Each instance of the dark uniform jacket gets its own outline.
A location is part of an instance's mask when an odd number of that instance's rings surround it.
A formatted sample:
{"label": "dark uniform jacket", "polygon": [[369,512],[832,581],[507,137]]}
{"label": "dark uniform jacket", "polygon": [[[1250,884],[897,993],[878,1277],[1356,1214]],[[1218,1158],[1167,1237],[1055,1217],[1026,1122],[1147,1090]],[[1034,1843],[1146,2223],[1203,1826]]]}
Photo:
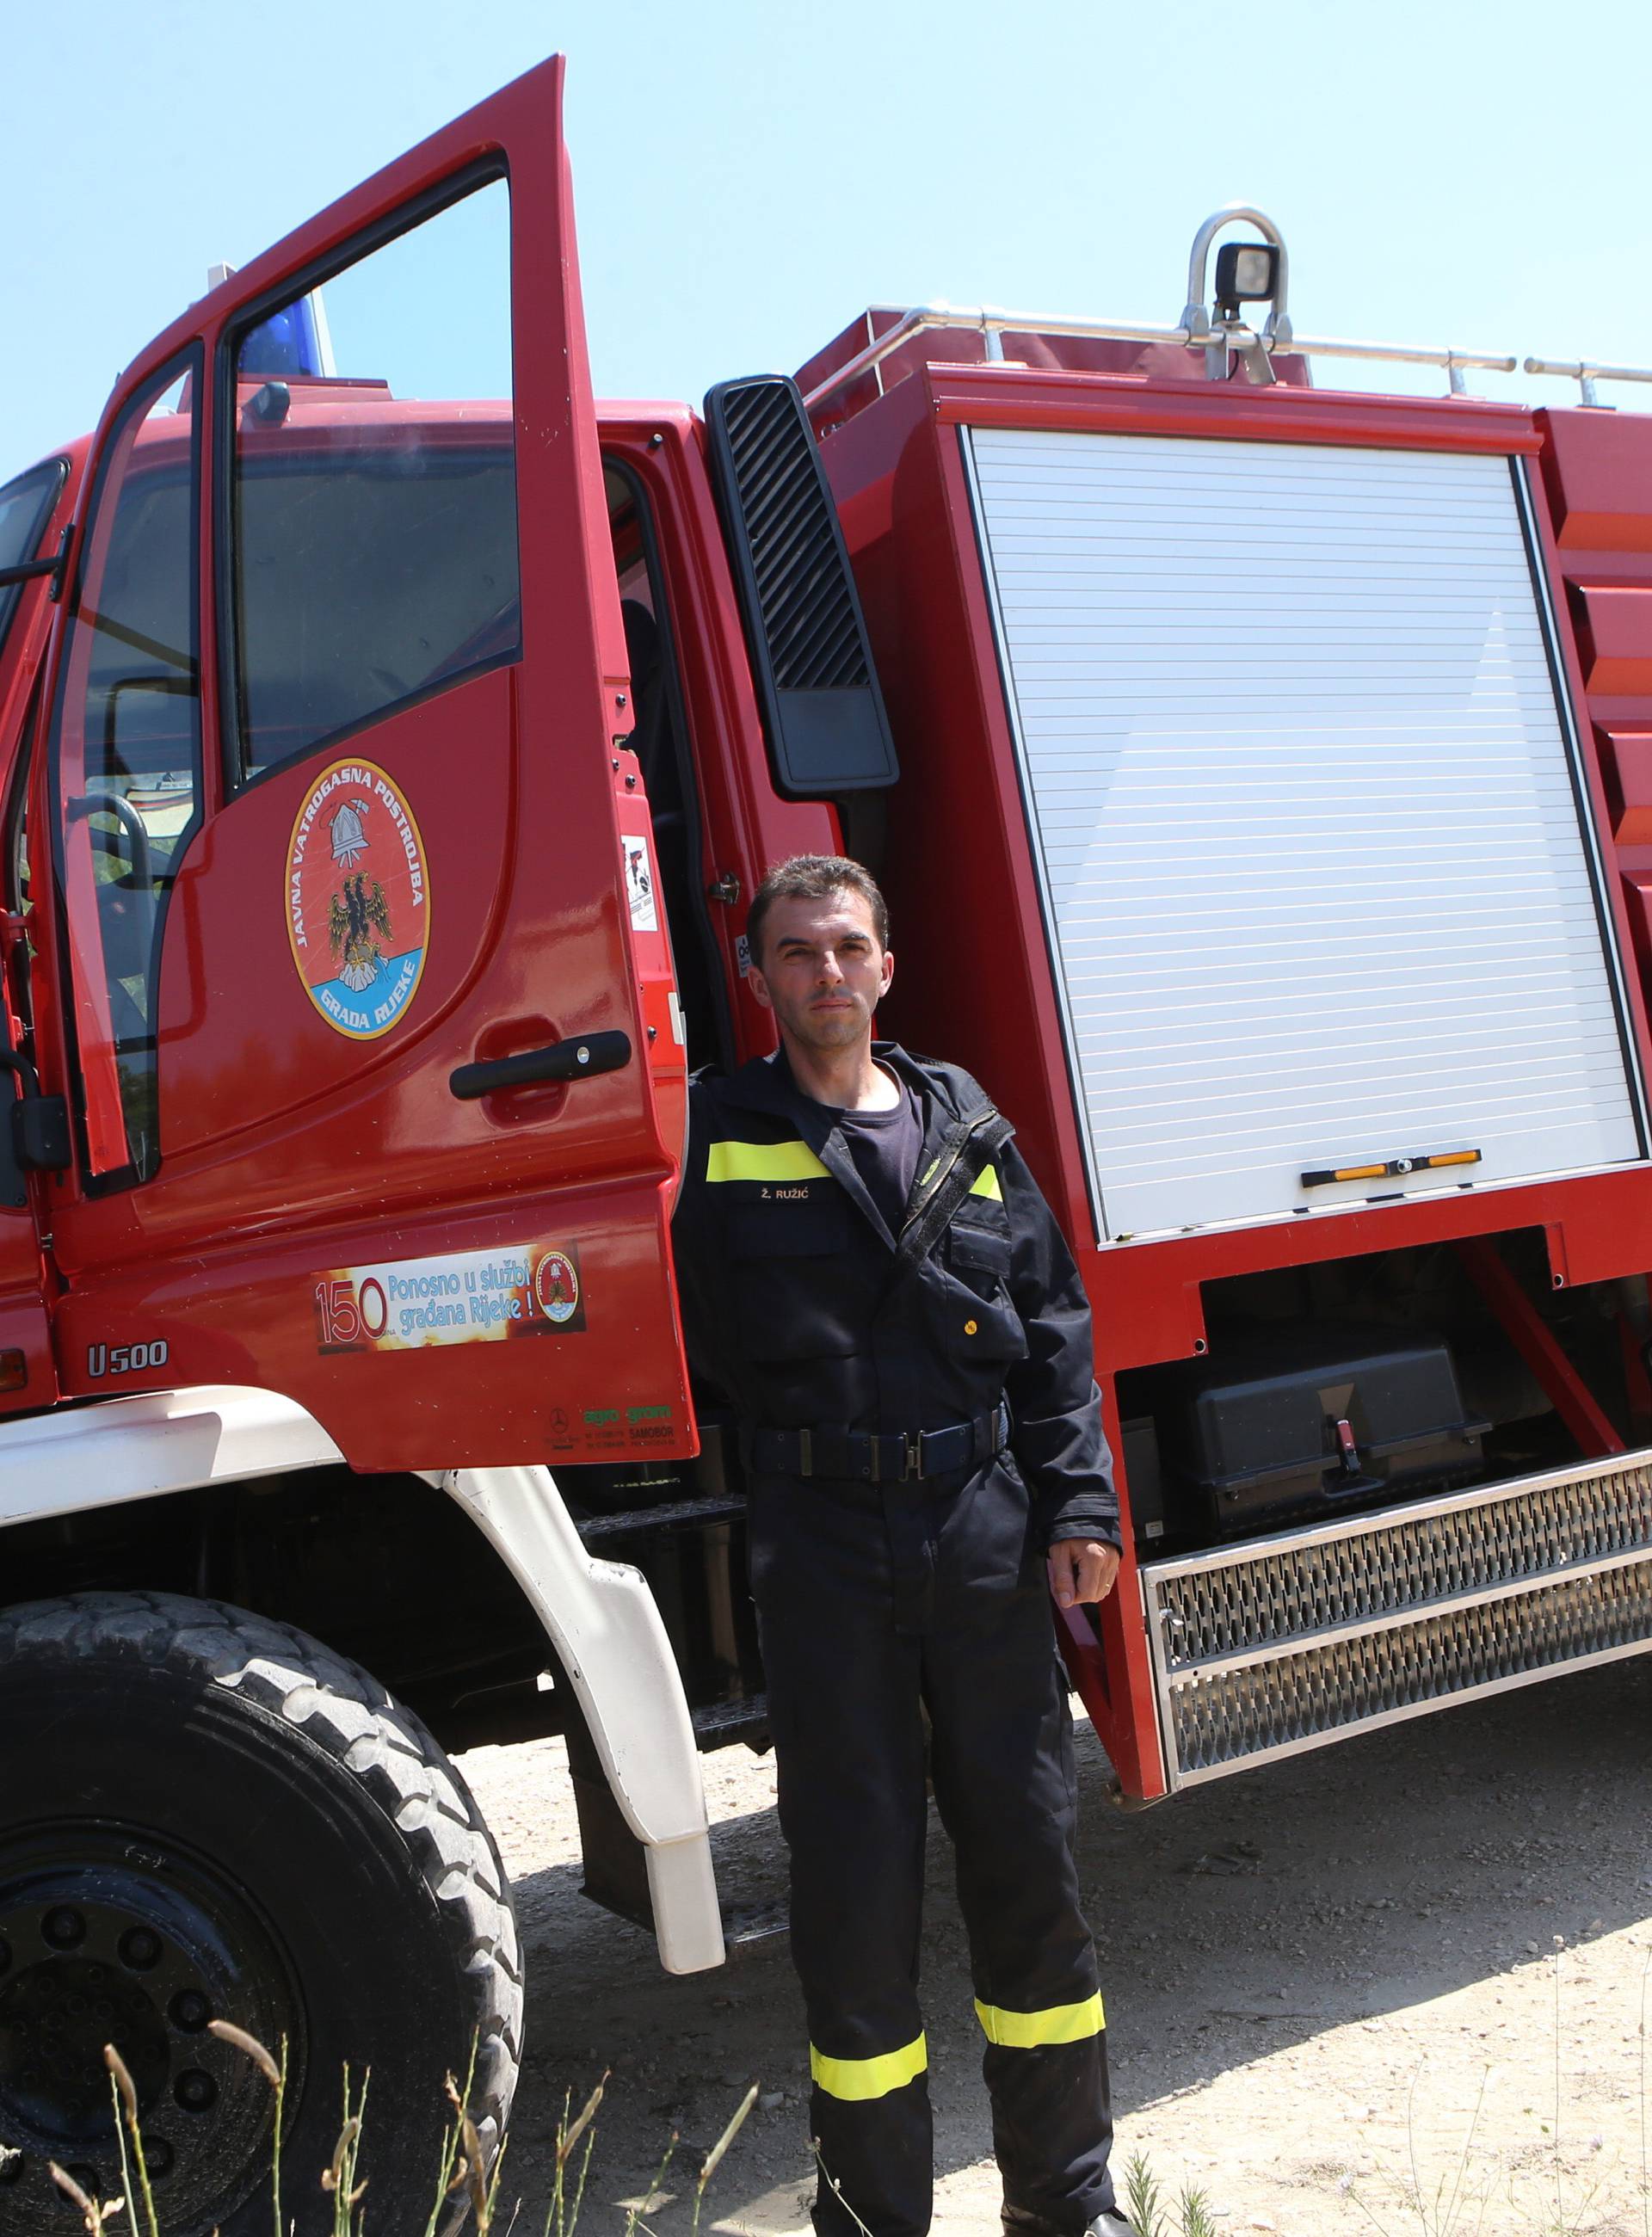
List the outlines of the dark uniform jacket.
{"label": "dark uniform jacket", "polygon": [[[726,1400],[748,1427],[910,1433],[946,1429],[1009,1403],[1012,1452],[1030,1491],[1034,1529],[1042,1542],[1079,1535],[1120,1543],[1109,1451],[1100,1424],[1087,1302],[1071,1251],[1019,1152],[1007,1138],[988,1158],[968,1137],[960,1155],[975,1178],[922,1255],[903,1260],[829,1112],[798,1092],[783,1053],[747,1064],[731,1079],[702,1077],[692,1086],[688,1159],[673,1231],[690,1365],[701,1391]],[[874,1053],[917,1097],[924,1133],[908,1224],[959,1141],[959,1122],[995,1114],[969,1074],[880,1042]]]}

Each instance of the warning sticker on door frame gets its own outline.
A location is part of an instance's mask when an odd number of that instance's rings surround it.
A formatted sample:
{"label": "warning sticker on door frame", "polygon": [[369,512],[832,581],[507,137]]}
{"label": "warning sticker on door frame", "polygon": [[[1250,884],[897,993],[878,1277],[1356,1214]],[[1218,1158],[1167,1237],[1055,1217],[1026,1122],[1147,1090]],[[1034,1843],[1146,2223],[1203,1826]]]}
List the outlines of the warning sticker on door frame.
{"label": "warning sticker on door frame", "polygon": [[659,929],[651,851],[645,834],[621,835],[621,845],[631,922],[634,930],[652,932]]}

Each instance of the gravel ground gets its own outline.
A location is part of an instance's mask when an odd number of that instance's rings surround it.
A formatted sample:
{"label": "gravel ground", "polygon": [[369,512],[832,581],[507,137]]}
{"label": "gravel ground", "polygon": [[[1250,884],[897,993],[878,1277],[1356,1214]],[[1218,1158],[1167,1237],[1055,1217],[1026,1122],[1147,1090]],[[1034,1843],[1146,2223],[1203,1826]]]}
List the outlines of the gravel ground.
{"label": "gravel ground", "polygon": [[[1106,1759],[1087,1726],[1080,1728],[1082,1877],[1102,1957],[1120,2138],[1118,2158],[1144,2153],[1167,2194],[1201,2186],[1223,2231],[1271,2230],[1305,2237],[1372,2229],[1522,2237],[1562,2229],[1648,2237],[1642,2012],[1652,1951],[1652,1838],[1645,1808],[1652,1661],[1642,1658],[1538,1686],[1235,1777],[1139,1813],[1109,1804]],[[624,2206],[643,2199],[672,2130],[682,2137],[652,2220],[686,2232],[693,2173],[749,2082],[764,2094],[707,2194],[705,2226],[752,2234],[804,2230],[810,2184],[803,2020],[782,1935],[750,1941],[721,1970],[677,1980],[661,1973],[650,1937],[598,1910],[578,1894],[578,1841],[561,1743],[544,1742],[462,1758],[515,1880],[529,1965],[528,2047],[510,2151],[507,2194],[525,2201],[518,2230],[539,2234],[564,2093],[578,2103],[608,2067],[584,2224],[594,2237],[623,2230]],[[937,2136],[937,2237],[996,2237],[997,2202],[964,1946],[944,1836],[933,1825],[923,1966]],[[783,1897],[784,1865],[768,1760],[734,1749],[704,1761],[723,1897],[758,1918]]]}

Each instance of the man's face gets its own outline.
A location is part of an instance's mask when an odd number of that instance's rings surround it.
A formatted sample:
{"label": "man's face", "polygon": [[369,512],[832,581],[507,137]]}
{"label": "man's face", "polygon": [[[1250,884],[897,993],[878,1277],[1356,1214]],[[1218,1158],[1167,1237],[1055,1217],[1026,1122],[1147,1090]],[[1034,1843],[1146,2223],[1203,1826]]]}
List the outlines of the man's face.
{"label": "man's face", "polygon": [[874,1010],[893,979],[893,956],[878,944],[869,901],[854,890],[840,890],[821,901],[781,898],[771,906],[763,927],[763,958],[751,965],[750,981],[759,1000],[774,1010],[784,1038],[822,1054],[869,1040]]}

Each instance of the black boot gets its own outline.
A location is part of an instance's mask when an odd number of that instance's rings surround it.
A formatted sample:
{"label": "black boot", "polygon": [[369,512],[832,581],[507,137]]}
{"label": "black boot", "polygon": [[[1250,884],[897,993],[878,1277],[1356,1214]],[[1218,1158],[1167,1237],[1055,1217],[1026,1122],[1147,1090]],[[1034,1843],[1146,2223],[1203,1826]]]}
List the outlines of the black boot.
{"label": "black boot", "polygon": [[[1008,2206],[1002,2209],[1001,2220],[1004,2237],[1079,2237],[1079,2233],[1064,2232],[1039,2218]],[[1080,2237],[1138,2237],[1133,2226],[1118,2207],[1106,2208],[1087,2223]]]}

